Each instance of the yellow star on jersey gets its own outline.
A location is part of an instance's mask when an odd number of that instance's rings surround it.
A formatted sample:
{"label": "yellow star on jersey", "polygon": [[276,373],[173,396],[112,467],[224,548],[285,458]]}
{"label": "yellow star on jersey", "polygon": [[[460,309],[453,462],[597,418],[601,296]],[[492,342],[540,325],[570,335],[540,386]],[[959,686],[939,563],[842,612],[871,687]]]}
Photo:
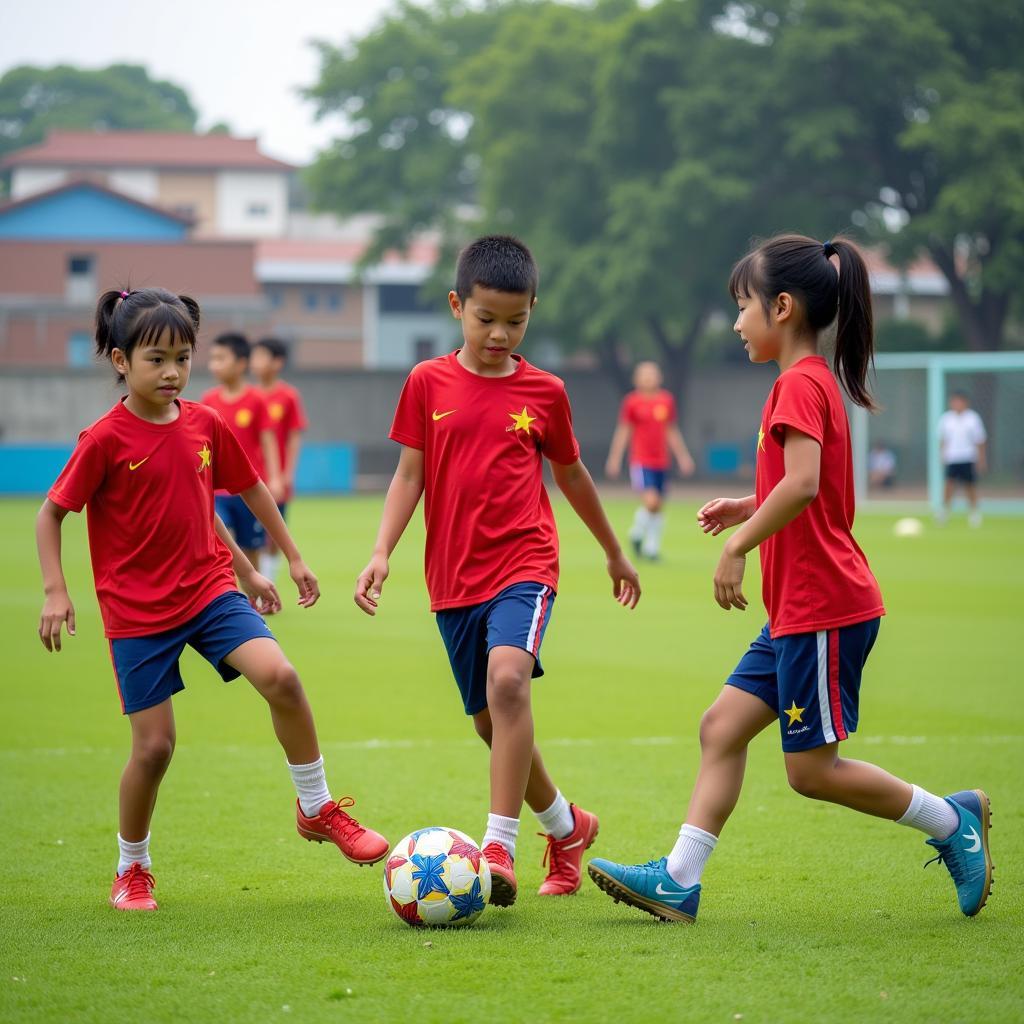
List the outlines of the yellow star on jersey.
{"label": "yellow star on jersey", "polygon": [[759,426],[758,436],[757,441],[757,449],[760,451],[766,451],[764,443],[765,434],[763,426]]}
{"label": "yellow star on jersey", "polygon": [[211,466],[212,453],[208,446],[205,442],[202,449],[196,452],[196,453],[200,460],[200,464],[197,468],[197,472],[200,472],[204,469]]}
{"label": "yellow star on jersey", "polygon": [[789,716],[788,726],[792,726],[796,722],[802,723],[802,715],[806,708],[804,707],[797,707],[794,699],[789,709],[784,709],[784,713]]}
{"label": "yellow star on jersey", "polygon": [[529,416],[526,405],[520,413],[509,413],[508,415],[512,418],[514,431],[524,430],[529,432],[531,423],[535,421],[536,417]]}

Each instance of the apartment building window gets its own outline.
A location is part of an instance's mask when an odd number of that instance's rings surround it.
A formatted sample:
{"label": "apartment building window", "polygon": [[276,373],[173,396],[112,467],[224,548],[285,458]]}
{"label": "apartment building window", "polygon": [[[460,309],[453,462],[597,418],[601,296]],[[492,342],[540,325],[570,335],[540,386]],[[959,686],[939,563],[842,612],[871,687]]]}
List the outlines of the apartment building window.
{"label": "apartment building window", "polygon": [[327,308],[332,311],[339,311],[343,306],[343,295],[340,290],[336,289],[327,292],[326,299]]}
{"label": "apartment building window", "polygon": [[413,347],[413,352],[414,362],[417,363],[430,359],[435,355],[436,339],[429,337],[419,337],[414,340]]}
{"label": "apartment building window", "polygon": [[280,308],[283,303],[283,297],[281,291],[278,289],[268,289],[266,295],[271,308],[276,309]]}
{"label": "apartment building window", "polygon": [[269,216],[270,211],[269,204],[262,202],[250,202],[247,207],[247,216],[255,218],[265,218]]}
{"label": "apartment building window", "polygon": [[69,367],[78,368],[87,368],[93,366],[93,339],[88,331],[75,331],[69,335],[66,346],[66,362]]}
{"label": "apartment building window", "polygon": [[67,301],[74,303],[94,303],[97,290],[96,283],[96,276],[95,257],[90,254],[71,253],[67,260],[66,285],[65,293]]}
{"label": "apartment building window", "polygon": [[317,291],[313,290],[307,290],[304,294],[304,305],[307,311],[315,311],[319,305],[319,295]]}

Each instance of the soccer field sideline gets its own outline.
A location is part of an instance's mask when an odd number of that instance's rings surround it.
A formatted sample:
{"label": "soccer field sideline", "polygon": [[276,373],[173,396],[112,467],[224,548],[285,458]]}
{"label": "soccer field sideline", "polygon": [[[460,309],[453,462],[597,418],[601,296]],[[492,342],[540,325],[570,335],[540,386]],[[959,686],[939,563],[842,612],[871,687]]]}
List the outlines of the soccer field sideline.
{"label": "soccer field sideline", "polygon": [[[754,742],[745,793],[710,866],[698,925],[663,926],[614,904],[588,882],[576,898],[538,900],[542,844],[523,816],[520,902],[510,912],[491,909],[467,932],[417,934],[393,918],[384,903],[378,871],[362,872],[297,839],[289,817],[290,787],[261,702],[238,685],[222,686],[199,660],[186,656],[186,692],[175,699],[180,741],[153,825],[160,911],[152,922],[126,922],[104,905],[112,863],[116,780],[127,749],[89,582],[81,518],[69,523],[65,548],[80,631],[59,659],[45,656],[33,631],[41,597],[30,536],[34,502],[0,504],[9,570],[0,584],[11,678],[0,728],[0,803],[4,811],[0,964],[0,1019],[101,1021],[140,1013],[161,1020],[390,1020],[411,1014],[424,1021],[667,1019],[770,1021],[1009,1020],[1024,1018],[1021,985],[1011,970],[1021,926],[1024,819],[1014,799],[1023,781],[1024,723],[1011,644],[1024,587],[1006,568],[1024,555],[1019,523],[1000,520],[972,533],[959,523],[907,540],[891,536],[891,516],[860,515],[857,532],[880,580],[890,613],[865,676],[861,728],[848,750],[936,788],[984,785],[993,799],[997,888],[979,919],[961,918],[944,870],[920,867],[930,854],[918,834],[798,798],[786,785],[773,729]],[[665,565],[642,568],[646,595],[632,615],[613,606],[599,551],[562,503],[555,503],[563,540],[563,582],[536,691],[538,740],[563,790],[603,818],[595,855],[641,860],[664,852],[677,829],[696,762],[699,714],[760,623],[755,614],[722,613],[709,598],[717,542],[694,534],[691,505],[672,507]],[[351,607],[352,580],[365,561],[380,498],[297,502],[294,530],[326,594],[317,610],[289,609],[271,624],[303,674],[319,721],[330,777],[392,841],[414,827],[438,823],[479,833],[486,808],[486,755],[464,720],[422,588],[420,517],[394,557],[382,614],[372,623]],[[613,499],[609,511],[621,531],[629,520],[631,502]],[[61,808],[54,821],[38,822],[37,806]]]}

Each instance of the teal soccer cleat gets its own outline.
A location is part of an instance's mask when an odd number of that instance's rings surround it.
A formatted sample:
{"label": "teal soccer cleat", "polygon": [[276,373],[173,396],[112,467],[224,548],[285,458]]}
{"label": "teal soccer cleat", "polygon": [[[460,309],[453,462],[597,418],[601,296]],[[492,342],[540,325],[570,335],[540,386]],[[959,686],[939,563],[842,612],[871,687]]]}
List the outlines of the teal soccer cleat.
{"label": "teal soccer cleat", "polygon": [[990,822],[990,802],[983,790],[969,790],[955,793],[944,798],[959,814],[958,828],[945,840],[930,839],[925,842],[937,851],[937,855],[925,865],[939,861],[947,867],[955,885],[960,909],[966,916],[974,917],[986,904],[992,885],[993,866],[990,856],[988,841]]}
{"label": "teal soccer cleat", "polygon": [[691,923],[696,919],[701,888],[699,884],[689,888],[681,887],[667,871],[667,857],[640,865],[623,865],[601,858],[594,859],[588,865],[588,872],[593,882],[616,902],[623,902],[665,921]]}

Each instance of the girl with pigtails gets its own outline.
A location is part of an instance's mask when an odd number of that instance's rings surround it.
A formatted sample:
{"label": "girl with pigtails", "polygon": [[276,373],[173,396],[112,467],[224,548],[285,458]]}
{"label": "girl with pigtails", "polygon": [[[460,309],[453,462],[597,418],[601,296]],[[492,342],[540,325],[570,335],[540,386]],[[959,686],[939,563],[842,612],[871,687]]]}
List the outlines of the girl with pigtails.
{"label": "girl with pigtails", "polygon": [[[188,382],[201,316],[196,301],[155,287],[132,291],[110,291],[101,296],[96,313],[97,354],[110,360],[128,392],[110,411],[82,432],[71,458],[49,492],[37,518],[36,532],[45,596],[38,634],[47,651],[60,651],[62,627],[75,636],[75,617],[61,563],[61,524],[68,513],[86,508],[95,585],[122,709],[131,729],[131,753],[120,782],[118,864],[109,901],[118,910],[156,910],[149,844],[151,820],[159,788],[176,743],[171,697],[185,688],[178,663],[185,646],[191,646],[210,662],[225,682],[244,675],[266,701],[297,792],[297,830],[306,840],[334,843],[349,860],[360,864],[378,861],[388,852],[388,842],[346,813],[352,799],[331,800],[312,714],[299,678],[254,605],[269,614],[281,609],[281,600],[272,582],[257,573],[213,512],[216,487],[240,494],[288,559],[300,606],[311,607],[320,598],[317,580],[301,558],[272,497],[224,421],[213,409],[180,398]],[[245,811],[239,806],[232,811],[232,831],[245,832]],[[238,803],[229,793],[223,803]]]}
{"label": "girl with pigtails", "polygon": [[[684,823],[670,855],[636,866],[595,858],[587,868],[594,882],[613,898],[667,921],[695,921],[703,870],[740,795],[749,742],[762,731],[778,721],[788,781],[796,792],[919,829],[953,878],[961,912],[972,917],[985,905],[993,876],[988,844],[989,801],[982,789],[964,790],[942,799],[873,765],[840,756],[839,746],[857,727],[861,673],[878,633],[884,609],[878,585],[853,535],[854,493],[850,431],[839,385],[856,405],[875,409],[866,381],[873,362],[873,323],[868,274],[863,258],[852,242],[839,238],[822,243],[800,235],[782,235],[758,245],[734,266],[728,289],[740,309],[734,327],[753,363],[776,362],[780,372],[763,408],[757,441],[755,493],[741,498],[716,498],[699,509],[697,526],[712,537],[736,527],[725,544],[714,577],[714,598],[723,610],[748,608],[743,586],[746,556],[759,547],[767,621],[700,723],[700,765]],[[823,333],[835,323],[833,368],[819,350]]]}

